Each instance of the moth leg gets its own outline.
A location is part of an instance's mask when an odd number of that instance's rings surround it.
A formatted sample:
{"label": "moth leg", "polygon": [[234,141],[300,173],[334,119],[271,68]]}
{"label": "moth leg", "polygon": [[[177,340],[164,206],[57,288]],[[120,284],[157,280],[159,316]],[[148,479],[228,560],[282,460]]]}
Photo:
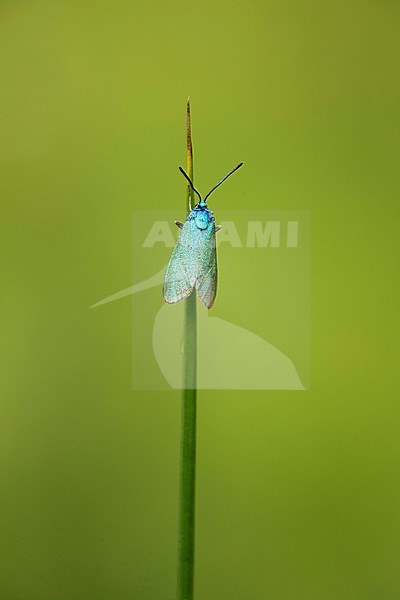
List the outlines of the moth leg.
{"label": "moth leg", "polygon": [[222,227],[222,225],[217,225],[219,226],[215,226],[215,232],[218,232]]}
{"label": "moth leg", "polygon": [[183,227],[183,223],[179,221],[176,220],[175,223],[178,227],[178,228],[182,229]]}

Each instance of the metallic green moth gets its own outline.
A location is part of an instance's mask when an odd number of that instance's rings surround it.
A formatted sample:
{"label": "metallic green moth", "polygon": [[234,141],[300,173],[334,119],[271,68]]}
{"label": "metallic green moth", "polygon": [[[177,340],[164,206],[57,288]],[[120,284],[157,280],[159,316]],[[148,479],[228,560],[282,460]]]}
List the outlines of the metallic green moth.
{"label": "metallic green moth", "polygon": [[181,231],[171,256],[166,270],[163,287],[163,295],[166,303],[173,304],[188,297],[194,288],[206,308],[211,308],[216,296],[218,275],[216,249],[216,233],[221,227],[215,225],[214,213],[207,207],[207,200],[211,193],[232,174],[243,165],[243,161],[233,169],[217,184],[211,190],[203,200],[200,194],[194,187],[189,177],[180,166],[181,171],[200,200],[190,211],[185,223],[175,222]]}

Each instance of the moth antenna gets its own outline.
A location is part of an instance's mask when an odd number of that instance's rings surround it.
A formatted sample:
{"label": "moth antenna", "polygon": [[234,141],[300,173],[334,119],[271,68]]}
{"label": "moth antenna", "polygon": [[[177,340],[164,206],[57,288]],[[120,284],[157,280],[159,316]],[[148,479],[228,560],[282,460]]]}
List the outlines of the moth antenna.
{"label": "moth antenna", "polygon": [[182,173],[189,183],[192,189],[197,195],[199,198],[201,203],[202,199],[200,193],[195,189],[193,184],[191,180],[182,167],[179,167],[180,172]]}
{"label": "moth antenna", "polygon": [[245,163],[241,162],[226,175],[217,183],[205,197],[204,200],[205,203],[207,199],[216,188],[217,188],[230,176],[244,164]]}

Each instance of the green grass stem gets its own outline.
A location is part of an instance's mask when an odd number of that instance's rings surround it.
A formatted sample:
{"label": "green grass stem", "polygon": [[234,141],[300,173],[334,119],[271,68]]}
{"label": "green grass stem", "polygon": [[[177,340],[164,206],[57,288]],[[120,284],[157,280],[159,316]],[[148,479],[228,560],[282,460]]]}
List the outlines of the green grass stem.
{"label": "green grass stem", "polygon": [[[197,378],[197,332],[196,309],[196,293],[194,291],[184,302],[183,347],[183,371],[181,433],[180,464],[180,494],[179,527],[178,574],[178,600],[193,600],[195,539],[195,494],[196,472],[196,426],[197,392],[196,388]],[[191,131],[190,98],[187,102],[187,173],[193,182],[193,157]],[[194,194],[188,184],[187,189],[187,211],[194,205]]]}

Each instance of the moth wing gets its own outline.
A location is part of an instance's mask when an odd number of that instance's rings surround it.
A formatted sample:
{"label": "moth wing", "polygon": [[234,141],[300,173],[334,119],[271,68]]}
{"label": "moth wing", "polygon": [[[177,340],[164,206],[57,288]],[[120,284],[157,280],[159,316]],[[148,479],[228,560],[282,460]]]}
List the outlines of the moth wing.
{"label": "moth wing", "polygon": [[172,304],[188,297],[194,288],[196,281],[196,262],[192,247],[192,240],[197,228],[193,221],[187,221],[183,225],[181,232],[176,243],[168,264],[164,278],[163,289],[163,294],[165,302]]}
{"label": "moth wing", "polygon": [[196,279],[196,290],[202,302],[208,309],[212,307],[217,293],[217,282],[218,276],[215,240],[215,235],[213,234],[204,251]]}

